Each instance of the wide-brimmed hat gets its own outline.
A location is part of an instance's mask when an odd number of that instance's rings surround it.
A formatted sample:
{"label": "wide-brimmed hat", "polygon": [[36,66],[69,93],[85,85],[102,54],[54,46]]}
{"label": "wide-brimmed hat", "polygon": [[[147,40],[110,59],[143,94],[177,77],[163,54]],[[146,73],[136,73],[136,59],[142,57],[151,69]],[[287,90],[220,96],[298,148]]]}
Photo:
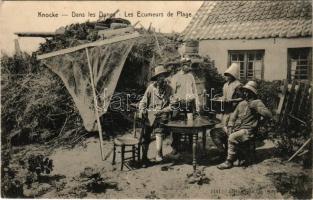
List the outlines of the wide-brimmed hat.
{"label": "wide-brimmed hat", "polygon": [[192,62],[191,63],[191,58],[187,57],[182,57],[180,61],[180,62],[182,65],[185,64],[191,64]]}
{"label": "wide-brimmed hat", "polygon": [[172,66],[180,65],[180,57],[174,57],[176,58],[168,59],[164,64],[165,67]]}
{"label": "wide-brimmed hat", "polygon": [[225,76],[229,76],[229,75],[235,78],[235,79],[239,79],[240,75],[240,68],[239,64],[236,63],[232,63],[229,67],[224,73]]}
{"label": "wide-brimmed hat", "polygon": [[153,74],[151,78],[152,81],[155,81],[159,75],[163,74],[168,75],[169,73],[164,67],[163,65],[159,65],[155,67],[154,70]]}
{"label": "wide-brimmed hat", "polygon": [[243,88],[246,89],[247,89],[257,95],[257,89],[256,89],[257,87],[257,83],[254,81],[250,81],[244,85]]}

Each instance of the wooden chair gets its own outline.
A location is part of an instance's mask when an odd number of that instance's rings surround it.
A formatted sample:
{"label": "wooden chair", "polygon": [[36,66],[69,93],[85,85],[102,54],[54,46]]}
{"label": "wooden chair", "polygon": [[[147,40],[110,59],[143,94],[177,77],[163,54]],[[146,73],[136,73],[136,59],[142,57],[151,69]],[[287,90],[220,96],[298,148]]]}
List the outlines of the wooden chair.
{"label": "wooden chair", "polygon": [[[125,166],[130,169],[129,165],[125,162],[130,160],[134,162],[137,160],[138,163],[142,162],[141,161],[141,147],[142,137],[144,129],[144,125],[142,120],[137,121],[138,117],[138,113],[136,111],[134,115],[133,128],[133,135],[131,136],[125,136],[119,137],[114,139],[113,146],[113,156],[112,165],[116,164],[115,163],[116,155],[117,153],[121,153],[121,168],[119,169],[123,170],[124,165]],[[128,153],[132,153],[130,157],[126,157],[126,153],[127,155]],[[141,127],[137,127],[139,123]],[[118,148],[120,148],[120,151],[117,151]],[[139,130],[139,134],[137,133]],[[137,129],[140,128],[140,130]]]}

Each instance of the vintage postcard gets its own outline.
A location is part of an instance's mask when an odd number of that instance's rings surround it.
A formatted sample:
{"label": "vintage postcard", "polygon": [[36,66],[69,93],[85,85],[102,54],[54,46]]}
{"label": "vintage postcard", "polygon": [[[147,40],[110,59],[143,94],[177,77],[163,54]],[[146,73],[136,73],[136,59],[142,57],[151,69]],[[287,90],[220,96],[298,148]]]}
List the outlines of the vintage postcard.
{"label": "vintage postcard", "polygon": [[269,199],[312,199],[312,0],[247,0],[215,1],[1,1],[0,6],[1,90],[1,198],[13,198],[94,199]]}

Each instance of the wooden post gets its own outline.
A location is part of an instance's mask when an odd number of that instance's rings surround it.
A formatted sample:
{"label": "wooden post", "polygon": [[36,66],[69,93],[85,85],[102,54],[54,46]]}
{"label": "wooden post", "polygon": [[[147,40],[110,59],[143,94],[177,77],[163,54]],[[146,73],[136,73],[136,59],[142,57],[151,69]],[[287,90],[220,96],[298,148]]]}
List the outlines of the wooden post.
{"label": "wooden post", "polygon": [[161,54],[162,51],[160,47],[159,42],[157,38],[157,36],[154,30],[153,29],[153,34],[156,41],[156,45],[158,49],[158,53],[162,58],[162,52]]}
{"label": "wooden post", "polygon": [[97,109],[98,107],[96,93],[94,82],[93,74],[91,65],[88,50],[88,48],[85,48],[87,57],[88,64],[90,75],[92,90],[93,91],[94,105],[95,112],[97,123],[99,135],[100,145],[101,156],[102,160],[105,160],[103,149],[103,145],[102,130],[100,120],[99,114]]}

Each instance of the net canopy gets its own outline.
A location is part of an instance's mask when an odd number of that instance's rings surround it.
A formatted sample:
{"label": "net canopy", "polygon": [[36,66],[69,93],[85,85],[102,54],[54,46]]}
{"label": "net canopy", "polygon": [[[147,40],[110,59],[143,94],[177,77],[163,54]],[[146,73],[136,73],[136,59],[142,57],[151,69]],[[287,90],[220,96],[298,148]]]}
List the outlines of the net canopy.
{"label": "net canopy", "polygon": [[[91,75],[92,73],[96,93],[97,105],[98,103],[97,111],[100,117],[101,116],[106,113],[111,99],[114,92],[122,70],[127,57],[134,44],[135,40],[131,39],[114,43],[80,49],[75,51],[64,54],[46,58],[41,61],[60,77],[72,97],[77,108],[82,118],[84,126],[87,131],[97,131],[97,127],[92,86],[91,79]],[[91,74],[88,65],[87,52],[88,50],[89,60],[92,72]]]}

